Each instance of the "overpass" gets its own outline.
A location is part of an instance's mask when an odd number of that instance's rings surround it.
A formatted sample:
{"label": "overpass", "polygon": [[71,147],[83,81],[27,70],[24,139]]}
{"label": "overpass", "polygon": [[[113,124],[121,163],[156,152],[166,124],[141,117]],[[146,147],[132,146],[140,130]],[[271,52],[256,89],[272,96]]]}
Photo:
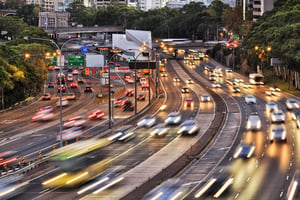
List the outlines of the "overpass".
{"label": "overpass", "polygon": [[15,16],[16,14],[16,10],[14,9],[0,9],[0,15],[3,16]]}
{"label": "overpass", "polygon": [[120,26],[101,26],[97,27],[91,26],[93,27],[64,27],[48,28],[50,27],[43,29],[49,34],[56,33],[61,35],[76,34],[84,34],[103,33],[124,33],[124,28]]}

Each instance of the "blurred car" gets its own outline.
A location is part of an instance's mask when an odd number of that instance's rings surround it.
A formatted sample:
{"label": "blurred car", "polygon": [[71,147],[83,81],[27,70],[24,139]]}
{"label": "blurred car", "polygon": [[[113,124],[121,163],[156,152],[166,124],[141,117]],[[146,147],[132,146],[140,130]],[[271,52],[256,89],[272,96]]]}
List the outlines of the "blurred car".
{"label": "blurred car", "polygon": [[299,108],[299,103],[296,99],[292,98],[288,98],[285,103],[288,110],[297,109]]}
{"label": "blurred car", "polygon": [[81,70],[85,68],[83,66],[79,66],[78,69]]}
{"label": "blurred car", "polygon": [[127,141],[134,138],[136,135],[136,134],[132,129],[134,128],[130,125],[127,125],[123,126],[114,131],[113,132],[111,136],[107,138],[109,139],[107,140],[114,141]]}
{"label": "blurred car", "polygon": [[134,90],[127,90],[125,93],[126,96],[133,96],[134,94]]}
{"label": "blurred car", "polygon": [[146,82],[142,83],[141,84],[141,88],[144,89],[149,88],[149,84]]}
{"label": "blurred car", "polygon": [[183,86],[181,90],[182,93],[189,93],[189,90],[187,86]]}
{"label": "blurred car", "polygon": [[127,83],[130,84],[134,84],[135,82],[133,78],[128,78],[130,79],[126,79]]}
{"label": "blurred car", "polygon": [[292,120],[297,120],[298,115],[300,118],[300,111],[298,110],[293,110],[289,113],[291,113],[291,116]]}
{"label": "blurred car", "polygon": [[79,71],[75,69],[72,71],[73,76],[74,75],[78,75],[79,73]]}
{"label": "blurred car", "polygon": [[134,111],[134,106],[131,101],[126,101],[122,107],[123,111]]}
{"label": "blurred car", "polygon": [[172,112],[168,114],[167,118],[166,118],[164,123],[166,124],[164,125],[176,125],[180,123],[181,119],[181,114],[178,112]]}
{"label": "blurred car", "polygon": [[65,128],[74,127],[84,127],[86,122],[86,120],[81,116],[78,116],[71,118],[63,123],[63,127]]}
{"label": "blurred car", "polygon": [[235,85],[235,81],[231,79],[226,79],[225,82],[230,85]]}
{"label": "blurred car", "polygon": [[255,146],[251,144],[249,144],[241,143],[237,148],[233,156],[233,158],[243,158],[248,159],[246,158],[251,158],[254,152],[255,148]]}
{"label": "blurred car", "polygon": [[156,125],[152,130],[150,134],[152,136],[156,136],[161,137],[166,135],[169,129],[170,128],[166,127],[163,123]]}
{"label": "blurred car", "polygon": [[160,72],[161,77],[167,77],[168,76],[166,72],[162,72],[161,74]]}
{"label": "blurred car", "polygon": [[58,87],[58,91],[59,93],[61,89],[61,92],[65,92],[66,88],[64,85],[62,85]]}
{"label": "blurred car", "polygon": [[101,110],[95,110],[97,111],[93,111],[90,115],[89,113],[88,119],[102,119],[105,115],[105,113]]}
{"label": "blurred car", "polygon": [[33,115],[32,120],[37,121],[46,121],[50,120],[54,118],[53,108],[52,106],[49,106],[45,107],[36,112],[34,116]]}
{"label": "blurred car", "polygon": [[298,169],[297,169],[292,179],[288,188],[288,189],[286,197],[287,200],[299,200],[300,198],[300,187],[299,189],[300,183],[299,185],[300,181],[300,170]]}
{"label": "blurred car", "polygon": [[6,200],[8,199],[17,198],[18,200],[18,196],[20,197],[26,190],[29,186],[29,182],[31,182],[25,178],[23,174],[19,173],[11,173],[9,174],[1,177],[0,180],[0,199]]}
{"label": "blurred car", "polygon": [[225,71],[227,73],[232,73],[234,71],[230,68],[226,68]]}
{"label": "blurred car", "polygon": [[178,77],[174,77],[173,80],[173,82],[180,82],[180,79]]}
{"label": "blurred car", "polygon": [[84,83],[84,79],[82,78],[78,78],[78,83]]}
{"label": "blurred car", "polygon": [[267,113],[268,113],[278,110],[278,105],[274,102],[268,102],[266,105],[265,109]]}
{"label": "blurred car", "polygon": [[145,95],[143,94],[138,94],[137,96],[137,100],[141,101],[145,101]]}
{"label": "blurred car", "polygon": [[256,104],[256,97],[252,95],[249,94],[245,96],[245,100],[246,104]]}
{"label": "blurred car", "polygon": [[128,98],[126,97],[121,97],[117,98],[114,102],[114,107],[122,107],[127,100],[128,102]]}
{"label": "blurred car", "polygon": [[242,84],[243,88],[248,89],[249,89],[253,88],[253,85],[249,83],[246,83],[246,82]]}
{"label": "blurred car", "polygon": [[211,100],[209,95],[208,94],[204,94],[200,96],[202,97],[200,98],[202,102],[210,102]]}
{"label": "blurred car", "polygon": [[283,141],[285,144],[287,140],[287,135],[285,126],[282,124],[272,124],[270,129],[269,140],[270,138],[270,143],[273,143],[273,141]]}
{"label": "blurred car", "polygon": [[62,131],[62,137],[61,136],[59,133],[56,137],[56,141],[60,141],[61,139],[61,137],[63,141],[68,141],[73,140],[79,137],[83,134],[83,131],[81,127],[73,127],[66,129]]}
{"label": "blurred car", "polygon": [[218,77],[223,77],[223,73],[221,72],[215,72],[215,76]]}
{"label": "blurred car", "polygon": [[68,95],[67,93],[66,99],[69,100],[75,100],[76,99],[76,95],[73,93],[69,93]]}
{"label": "blurred car", "polygon": [[[64,78],[61,79],[61,84],[65,84],[66,83],[66,79]],[[60,83],[60,79],[57,79],[56,82],[59,86]]]}
{"label": "blurred car", "polygon": [[283,111],[281,110],[277,110],[271,113],[271,122],[274,123],[279,123],[277,122],[281,123],[284,123],[285,121],[285,115]]}
{"label": "blurred car", "polygon": [[147,116],[145,117],[139,121],[137,123],[137,127],[140,128],[150,128],[155,125],[156,121],[156,117],[154,116],[155,117],[151,116]]}
{"label": "blurred car", "polygon": [[73,81],[73,75],[72,74],[68,74],[67,77],[67,81]]}
{"label": "blurred car", "polygon": [[194,100],[191,98],[187,98],[185,101],[185,106],[188,107],[193,107],[194,103]]}
{"label": "blurred car", "polygon": [[268,88],[270,89],[266,91],[266,95],[270,96],[274,96],[278,95],[278,94],[281,90],[279,88],[275,87],[270,87],[272,88]]}
{"label": "blurred car", "polygon": [[[63,97],[61,100],[61,103],[62,107],[67,106],[68,106],[69,102],[67,99],[68,98]],[[59,99],[56,103],[56,106],[59,107],[60,105],[60,101]]]}
{"label": "blurred car", "polygon": [[236,78],[233,80],[237,83],[243,83],[245,81],[241,78]]}
{"label": "blurred car", "polygon": [[246,128],[248,129],[246,130],[251,130],[256,131],[260,130],[262,125],[261,120],[257,112],[253,113],[251,113],[248,118]]}
{"label": "blurred car", "polygon": [[241,92],[239,87],[235,86],[232,87],[232,92],[235,93],[240,93]]}
{"label": "blurred car", "polygon": [[46,94],[42,95],[42,100],[51,100],[51,96],[50,93],[44,93]]}
{"label": "blurred car", "polygon": [[70,87],[73,88],[77,88],[78,87],[78,83],[74,82],[72,82],[71,84],[70,82]]}
{"label": "blurred car", "polygon": [[217,83],[212,83],[212,87],[215,88],[221,88],[221,84]]}
{"label": "blurred car", "polygon": [[179,130],[177,132],[178,134],[185,135],[190,135],[197,134],[199,130],[199,126],[198,128],[197,124],[195,120],[186,120],[179,126]]}
{"label": "blurred car", "polygon": [[85,94],[86,93],[90,92],[94,92],[93,91],[91,86],[85,86],[84,89]]}
{"label": "blurred car", "polygon": [[48,84],[48,88],[54,88],[54,83],[53,82],[49,82]]}
{"label": "blurred car", "polygon": [[208,78],[209,81],[215,81],[216,79],[216,78],[215,74],[210,74]]}
{"label": "blurred car", "polygon": [[186,83],[189,84],[193,84],[195,82],[193,80],[189,78],[189,79],[186,80]]}

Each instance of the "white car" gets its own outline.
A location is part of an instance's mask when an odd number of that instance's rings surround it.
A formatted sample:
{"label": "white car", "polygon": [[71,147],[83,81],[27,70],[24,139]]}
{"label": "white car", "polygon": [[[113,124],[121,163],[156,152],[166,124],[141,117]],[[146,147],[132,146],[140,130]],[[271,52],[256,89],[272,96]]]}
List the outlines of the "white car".
{"label": "white car", "polygon": [[285,115],[283,111],[281,110],[276,110],[278,111],[274,111],[271,115],[271,119],[272,123],[276,123],[279,122],[284,123],[285,121]]}
{"label": "white car", "polygon": [[237,83],[241,83],[245,81],[241,78],[236,78],[233,80]]}
{"label": "white car", "polygon": [[192,79],[191,80],[190,78],[186,80],[187,85],[188,84],[190,84],[194,83]]}
{"label": "white car", "polygon": [[248,104],[256,104],[256,97],[252,95],[248,94],[250,95],[246,95],[245,98],[245,102]]}
{"label": "white car", "polygon": [[[68,105],[69,103],[69,101],[65,98],[60,99],[63,101],[61,101],[62,107],[63,107]],[[59,107],[60,105],[60,101],[59,99],[56,103],[56,106]]]}
{"label": "white car", "polygon": [[37,121],[45,121],[52,120],[54,117],[53,108],[51,106],[47,106],[47,107],[40,109],[32,118],[32,120]]}
{"label": "white car", "polygon": [[224,71],[227,73],[232,73],[234,71],[230,68],[228,68]]}
{"label": "white car", "polygon": [[254,86],[249,83],[244,83],[242,84],[243,88],[248,89],[252,89],[253,87]]}
{"label": "white car", "polygon": [[195,123],[195,120],[186,120],[179,126],[179,130],[177,132],[178,134],[185,135],[185,134],[188,135],[197,134],[199,130],[199,126],[198,128],[196,121]]}
{"label": "white car", "polygon": [[269,102],[266,104],[266,108],[265,109],[267,113],[268,113],[278,110],[278,105],[274,102]]}
{"label": "white car", "polygon": [[172,112],[171,114],[170,112],[165,120],[165,125],[176,125],[180,123],[181,119],[181,114],[178,112]]}
{"label": "white car", "polygon": [[139,121],[137,123],[137,127],[140,128],[144,127],[145,128],[150,128],[155,125],[156,121],[156,117],[148,116],[145,117]]}
{"label": "white car", "polygon": [[299,108],[299,104],[297,100],[293,98],[288,98],[285,103],[288,110],[297,109]]}
{"label": "white car", "polygon": [[180,82],[180,79],[177,77],[176,77],[172,79],[174,80],[172,81],[176,82]]}
{"label": "white car", "polygon": [[81,116],[78,116],[74,117],[68,120],[63,123],[63,127],[67,128],[74,127],[84,127],[84,125],[86,122],[86,120]]}
{"label": "white car", "polygon": [[270,133],[269,137],[270,143],[273,143],[274,140],[279,141],[283,141],[285,144],[287,140],[287,134],[285,126],[282,124],[275,124],[274,126],[274,124],[271,126]]}
{"label": "white car", "polygon": [[73,127],[68,129],[67,129],[62,132],[62,137],[60,135],[60,134],[56,136],[56,141],[60,141],[61,138],[63,139],[61,140],[66,141],[77,139],[76,138],[81,136],[83,133],[83,131],[81,127]]}
{"label": "white car", "polygon": [[136,136],[136,134],[132,128],[132,126],[130,125],[126,125],[114,131],[112,135],[108,138],[108,140],[113,141],[123,141],[125,142],[132,139]]}
{"label": "white car", "polygon": [[211,100],[209,95],[207,94],[203,94],[201,97],[201,101],[204,102],[210,102]]}
{"label": "white car", "polygon": [[212,87],[215,88],[221,88],[221,84],[217,83],[212,83]]}
{"label": "white car", "polygon": [[150,134],[152,136],[157,136],[161,137],[166,135],[169,129],[170,128],[166,127],[163,123],[156,125],[153,129]]}
{"label": "white car", "polygon": [[250,130],[257,131],[261,129],[261,124],[262,126],[261,120],[258,114],[259,113],[251,113],[248,118],[247,123],[247,130]]}

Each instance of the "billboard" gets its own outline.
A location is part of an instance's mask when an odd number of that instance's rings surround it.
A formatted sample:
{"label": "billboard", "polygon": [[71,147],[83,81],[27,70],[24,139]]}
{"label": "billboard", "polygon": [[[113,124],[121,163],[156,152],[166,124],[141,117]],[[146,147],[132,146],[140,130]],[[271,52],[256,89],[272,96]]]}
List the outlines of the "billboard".
{"label": "billboard", "polygon": [[93,68],[97,67],[95,68],[103,67],[104,65],[104,57],[103,55],[95,54],[86,54],[86,67],[95,67]]}

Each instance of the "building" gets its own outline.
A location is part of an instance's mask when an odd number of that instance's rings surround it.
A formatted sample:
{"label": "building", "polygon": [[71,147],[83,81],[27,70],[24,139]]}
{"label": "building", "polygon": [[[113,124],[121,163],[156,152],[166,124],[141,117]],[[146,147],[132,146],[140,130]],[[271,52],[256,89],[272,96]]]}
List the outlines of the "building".
{"label": "building", "polygon": [[[86,0],[84,1],[88,2],[83,4],[87,7],[91,7],[95,6],[96,8],[105,7],[109,5],[114,2],[114,3],[121,4],[127,4],[127,0],[96,0],[92,1]],[[130,2],[131,5],[135,4],[135,5],[137,4],[133,1]]]}
{"label": "building", "polygon": [[152,9],[161,8],[165,6],[166,6],[166,1],[164,0],[138,0],[137,5],[138,8],[143,11],[147,11]]}
{"label": "building", "polygon": [[66,12],[40,12],[39,15],[39,27],[43,27],[44,29],[51,28],[57,28],[68,27],[68,23],[70,14]]}
{"label": "building", "polygon": [[253,0],[253,20],[256,21],[259,17],[263,15],[264,12],[272,10],[274,7],[274,2],[277,0]]}

